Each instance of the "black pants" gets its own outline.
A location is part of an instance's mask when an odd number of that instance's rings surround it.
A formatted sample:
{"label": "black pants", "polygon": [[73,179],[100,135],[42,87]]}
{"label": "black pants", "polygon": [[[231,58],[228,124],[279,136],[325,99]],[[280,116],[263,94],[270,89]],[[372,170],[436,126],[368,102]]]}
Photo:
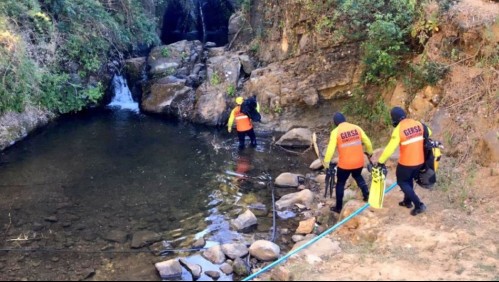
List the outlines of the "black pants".
{"label": "black pants", "polygon": [[363,169],[362,167],[357,169],[349,170],[345,170],[339,167],[338,166],[337,173],[336,198],[336,208],[341,210],[343,205],[344,189],[347,181],[350,175],[352,175],[362,192],[364,199],[367,199],[369,195],[368,187],[364,179],[361,174]]}
{"label": "black pants", "polygon": [[244,149],[245,147],[245,139],[246,135],[250,137],[251,142],[251,146],[256,147],[256,136],[254,130],[255,129],[250,129],[250,130],[242,132],[238,132],[239,144],[239,149]]}
{"label": "black pants", "polygon": [[420,207],[422,203],[419,198],[416,194],[414,190],[414,181],[417,176],[422,165],[418,166],[410,166],[412,167],[405,166],[398,164],[396,171],[397,182],[404,194],[404,200],[403,200],[405,204],[409,204],[412,202],[416,209]]}

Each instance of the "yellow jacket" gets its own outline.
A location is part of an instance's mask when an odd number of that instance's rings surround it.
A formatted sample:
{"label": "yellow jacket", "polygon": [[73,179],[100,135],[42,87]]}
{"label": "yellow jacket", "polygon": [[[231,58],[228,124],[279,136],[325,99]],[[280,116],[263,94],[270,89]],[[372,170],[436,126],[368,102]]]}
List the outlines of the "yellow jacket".
{"label": "yellow jacket", "polygon": [[[324,160],[324,164],[325,168],[329,168],[329,165],[332,159],[335,152],[338,141],[338,137],[339,131],[341,124],[333,130],[330,135],[330,138],[328,146]],[[367,135],[360,127],[356,126],[359,131],[360,131],[361,135],[361,140],[364,145],[365,145],[367,153],[371,155],[373,152],[372,144],[368,136]]]}
{"label": "yellow jacket", "polygon": [[[390,140],[389,143],[384,150],[378,161],[378,163],[384,164],[388,159],[396,150],[400,144],[401,143],[400,130],[400,122],[399,125],[395,128],[393,132]],[[433,135],[432,134],[432,131],[428,126],[429,136]]]}

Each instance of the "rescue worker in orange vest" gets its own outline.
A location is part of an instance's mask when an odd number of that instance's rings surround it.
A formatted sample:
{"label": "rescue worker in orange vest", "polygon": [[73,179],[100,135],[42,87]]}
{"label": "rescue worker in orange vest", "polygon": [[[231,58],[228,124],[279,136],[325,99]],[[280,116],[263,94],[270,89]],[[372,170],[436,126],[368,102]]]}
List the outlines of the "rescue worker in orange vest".
{"label": "rescue worker in orange vest", "polygon": [[252,148],[257,146],[256,140],[256,136],[254,131],[252,122],[249,116],[246,115],[241,112],[241,106],[244,101],[244,97],[237,97],[236,102],[237,106],[233,109],[229,118],[228,125],[228,132],[231,133],[234,121],[236,122],[236,129],[238,134],[239,142],[239,149],[241,150],[245,148],[245,138],[247,134],[250,138]]}
{"label": "rescue worker in orange vest", "polygon": [[339,159],[337,171],[336,200],[336,206],[332,207],[331,211],[339,213],[341,212],[343,205],[344,189],[349,176],[352,175],[362,192],[363,200],[367,203],[369,196],[369,192],[367,184],[361,174],[365,163],[364,158],[363,144],[365,145],[367,154],[371,156],[373,152],[372,144],[369,138],[363,130],[358,126],[347,122],[343,114],[336,112],[333,118],[334,123],[337,127],[331,133],[330,138],[324,161],[325,169],[329,168],[332,159],[337,145],[338,147]]}
{"label": "rescue worker in orange vest", "polygon": [[400,155],[396,172],[397,182],[404,194],[404,199],[398,205],[411,209],[414,203],[414,208],[411,212],[411,215],[415,216],[426,211],[426,206],[420,200],[414,190],[414,181],[418,174],[424,162],[424,131],[428,130],[428,137],[432,133],[426,126],[420,122],[406,117],[405,111],[399,107],[394,107],[391,111],[391,117],[393,125],[395,128],[393,132],[389,143],[380,157],[377,165],[386,169],[385,163],[400,145]]}

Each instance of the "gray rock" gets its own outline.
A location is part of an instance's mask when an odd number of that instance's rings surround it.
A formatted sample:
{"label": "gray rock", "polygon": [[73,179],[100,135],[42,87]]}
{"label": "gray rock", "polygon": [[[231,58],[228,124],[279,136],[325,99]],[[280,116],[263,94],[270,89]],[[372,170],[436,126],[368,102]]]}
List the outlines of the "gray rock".
{"label": "gray rock", "polygon": [[216,246],[212,247],[202,253],[202,256],[209,261],[214,264],[221,264],[225,262],[226,258],[221,246]]}
{"label": "gray rock", "polygon": [[311,208],[312,205],[314,200],[314,193],[307,189],[296,193],[289,194],[284,196],[275,203],[276,209],[280,210],[291,207],[298,203],[301,204],[305,205],[307,208]]}
{"label": "gray rock", "polygon": [[205,47],[207,48],[211,48],[216,47],[216,43],[212,42],[206,42]]}
{"label": "gray rock", "polygon": [[135,249],[137,248],[141,248],[152,244],[161,240],[161,235],[154,232],[148,231],[140,231],[136,233],[133,236],[131,247]]}
{"label": "gray rock", "polygon": [[184,268],[190,272],[194,280],[196,280],[200,278],[202,273],[202,268],[200,265],[194,264],[188,262],[184,259],[180,259],[179,261],[182,266],[184,266]]}
{"label": "gray rock", "polygon": [[267,207],[264,204],[260,203],[256,203],[254,204],[253,204],[248,207],[255,216],[260,217],[264,217],[268,215],[269,211]]}
{"label": "gray rock", "polygon": [[319,159],[315,160],[310,166],[310,169],[315,170],[319,170],[323,168],[323,164],[321,159]]}
{"label": "gray rock", "polygon": [[286,187],[297,188],[300,184],[300,178],[304,178],[304,176],[299,174],[287,173],[282,173],[277,177],[275,181],[275,185],[281,187]]}
{"label": "gray rock", "polygon": [[217,271],[205,271],[205,274],[214,280],[218,280],[220,277],[221,276],[219,272]]}
{"label": "gray rock", "polygon": [[289,131],[276,142],[277,145],[285,147],[298,148],[306,148],[311,146],[312,144],[312,132],[307,128],[296,128]]}
{"label": "gray rock", "polygon": [[96,272],[95,269],[91,268],[89,268],[82,270],[81,273],[82,280],[85,280],[90,278],[94,276]]}
{"label": "gray rock", "polygon": [[250,273],[249,268],[246,264],[242,259],[239,258],[235,260],[233,266],[233,272],[238,275],[241,276],[246,276]]}
{"label": "gray rock", "polygon": [[153,244],[148,247],[151,252],[155,255],[158,256],[162,255],[165,251],[169,249],[173,249],[172,245],[169,243],[165,241],[161,241],[163,242],[157,242]]}
{"label": "gray rock", "polygon": [[304,240],[305,238],[304,236],[300,235],[293,235],[292,237],[292,241],[296,243]]}
{"label": "gray rock", "polygon": [[194,243],[192,247],[195,249],[199,249],[203,248],[206,244],[206,240],[203,238],[201,238],[194,242]]}
{"label": "gray rock", "polygon": [[112,242],[120,243],[122,244],[126,242],[127,240],[128,235],[126,232],[119,230],[113,230],[103,235],[102,238],[107,241]]}
{"label": "gray rock", "polygon": [[267,241],[263,240],[259,240],[252,244],[249,250],[251,256],[255,257],[260,260],[263,261],[269,261],[274,260],[278,258],[280,253],[280,247],[274,243]]}
{"label": "gray rock", "polygon": [[220,266],[220,269],[224,274],[229,275],[233,273],[234,271],[233,272],[233,267],[229,264],[227,263],[225,263]]}
{"label": "gray rock", "polygon": [[253,63],[248,55],[244,54],[239,56],[239,59],[241,63],[244,73],[248,74],[252,74],[251,73],[254,69]]}
{"label": "gray rock", "polygon": [[238,231],[251,227],[257,224],[257,219],[255,215],[249,210],[248,210],[243,214],[242,214],[236,219],[231,221],[231,225]]}
{"label": "gray rock", "polygon": [[180,264],[177,260],[171,260],[167,261],[161,262],[155,264],[155,266],[160,275],[162,279],[171,279],[180,278],[182,274],[182,268]]}
{"label": "gray rock", "polygon": [[44,229],[44,225],[40,223],[36,222],[33,225],[33,231],[40,231]]}
{"label": "gray rock", "polygon": [[248,248],[243,244],[233,243],[229,244],[226,244],[222,245],[222,250],[226,256],[233,260],[237,258],[241,258],[246,256],[249,252]]}
{"label": "gray rock", "polygon": [[90,231],[87,231],[83,233],[82,236],[84,240],[89,242],[93,242],[97,239],[98,235]]}
{"label": "gray rock", "polygon": [[58,218],[55,216],[50,216],[48,217],[47,218],[46,216],[45,221],[53,223],[58,222]]}

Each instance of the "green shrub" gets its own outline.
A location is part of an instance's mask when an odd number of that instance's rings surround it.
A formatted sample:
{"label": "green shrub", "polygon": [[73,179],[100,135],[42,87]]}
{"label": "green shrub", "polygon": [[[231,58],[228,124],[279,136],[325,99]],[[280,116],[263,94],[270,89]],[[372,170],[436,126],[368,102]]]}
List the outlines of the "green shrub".
{"label": "green shrub", "polygon": [[[22,111],[27,103],[36,104],[61,113],[81,110],[84,106],[97,102],[103,94],[103,84],[95,84],[90,77],[102,77],[106,70],[104,67],[109,61],[122,59],[125,52],[133,51],[144,45],[149,46],[160,43],[156,30],[156,19],[147,14],[141,1],[61,0],[1,0],[0,5],[0,114],[9,110]],[[79,74],[80,80],[69,82],[70,74]]]}
{"label": "green shrub", "polygon": [[344,107],[342,111],[347,114],[357,116],[367,121],[388,126],[391,124],[390,111],[380,94],[377,94],[373,102],[371,103],[368,102],[369,100],[365,92],[362,89],[358,88],[353,91],[353,95]]}
{"label": "green shrub", "polygon": [[228,96],[230,97],[234,97],[236,91],[236,87],[234,85],[230,85],[229,87],[228,85],[227,92]]}
{"label": "green shrub", "polygon": [[211,77],[210,80],[211,85],[216,86],[220,84],[221,83],[221,79],[219,75],[217,74],[219,73],[214,72]]}

